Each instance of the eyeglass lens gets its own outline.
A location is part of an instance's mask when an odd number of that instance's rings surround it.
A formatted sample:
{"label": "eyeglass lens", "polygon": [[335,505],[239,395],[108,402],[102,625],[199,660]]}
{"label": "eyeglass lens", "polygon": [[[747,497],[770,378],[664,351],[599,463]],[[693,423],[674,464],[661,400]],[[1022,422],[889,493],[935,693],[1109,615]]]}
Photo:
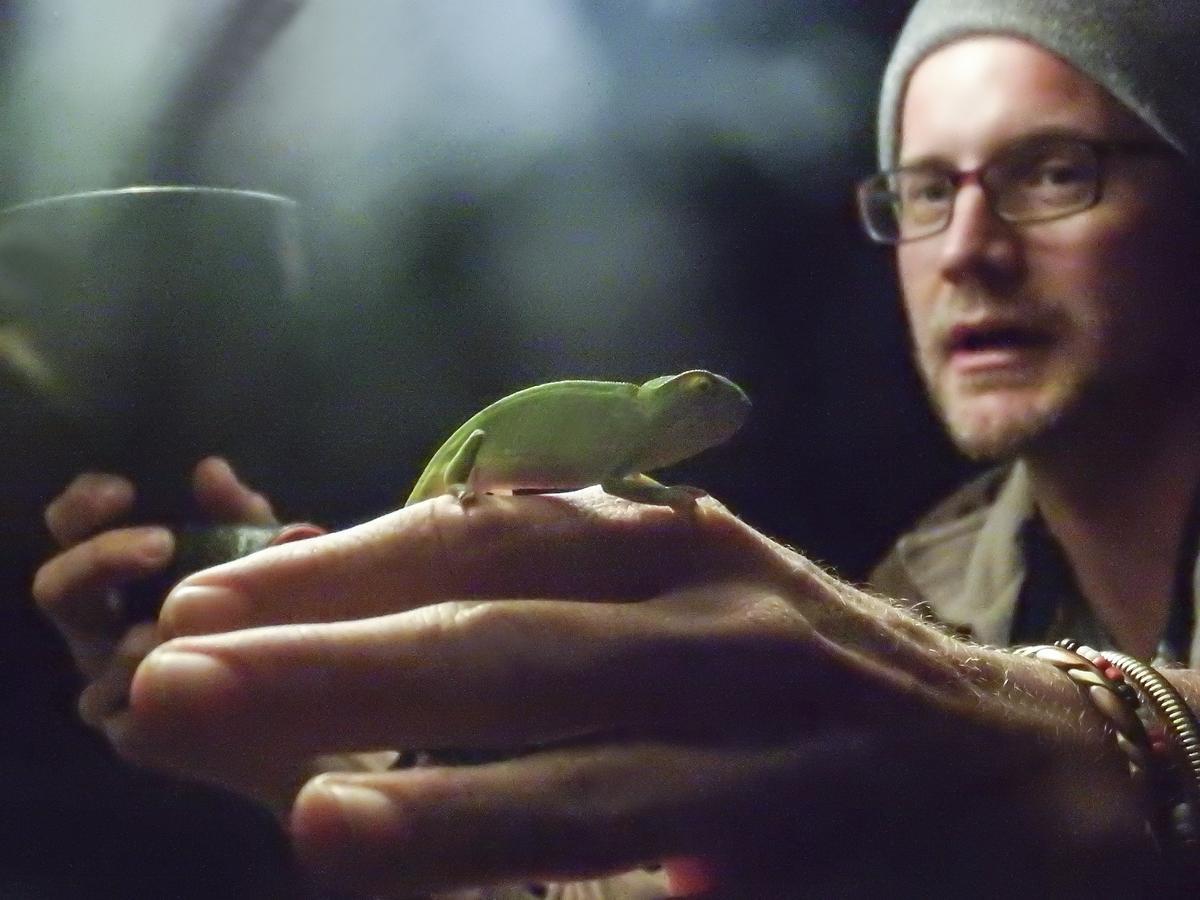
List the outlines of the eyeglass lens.
{"label": "eyeglass lens", "polygon": [[997,156],[977,173],[958,171],[936,163],[914,165],[882,173],[865,183],[860,192],[860,208],[869,232],[877,239],[890,242],[911,240],[936,233],[948,226],[960,184],[976,175],[981,182],[994,212],[1007,221],[1019,223],[1043,220],[1067,215],[1090,206],[1097,196],[1100,173],[1096,151],[1085,142],[1070,140],[1043,140],[1017,145]]}

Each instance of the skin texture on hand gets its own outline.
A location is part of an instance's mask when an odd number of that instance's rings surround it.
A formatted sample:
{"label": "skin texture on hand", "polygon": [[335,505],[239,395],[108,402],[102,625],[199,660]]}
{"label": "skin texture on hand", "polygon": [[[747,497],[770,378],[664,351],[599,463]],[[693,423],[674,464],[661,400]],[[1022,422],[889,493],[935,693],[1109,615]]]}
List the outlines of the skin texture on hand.
{"label": "skin texture on hand", "polygon": [[133,678],[129,707],[101,723],[118,750],[132,760],[263,796],[295,776],[313,754],[361,752],[391,747],[523,749],[509,758],[483,765],[319,776],[298,792],[289,824],[300,857],[319,877],[344,890],[392,894],[549,877],[571,880],[681,857],[680,874],[744,895],[774,895],[803,883],[817,895],[869,896],[896,886],[1010,884],[1046,890],[1145,882],[1150,858],[1121,758],[1072,684],[1048,666],[959,643],[878,599],[837,582],[800,556],[770,541],[708,499],[690,516],[619,500],[594,489],[565,495],[484,498],[467,508],[448,497],[422,503],[343,532],[276,548],[197,574],[180,585],[165,603],[159,628],[166,643],[147,654]]}

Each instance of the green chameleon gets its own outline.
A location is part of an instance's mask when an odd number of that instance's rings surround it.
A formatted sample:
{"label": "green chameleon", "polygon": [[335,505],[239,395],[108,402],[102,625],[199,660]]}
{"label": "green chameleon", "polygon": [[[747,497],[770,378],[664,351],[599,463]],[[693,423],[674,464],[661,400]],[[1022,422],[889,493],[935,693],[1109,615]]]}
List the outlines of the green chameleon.
{"label": "green chameleon", "polygon": [[[662,485],[644,473],[679,462],[729,439],[746,420],[751,405],[744,391],[725,377],[703,370],[691,370],[672,376],[662,376],[641,384],[582,380],[559,381],[525,388],[488,406],[461,425],[433,455],[406,501],[406,506],[450,492],[467,504],[479,493],[494,491],[571,489],[598,483],[610,494],[643,503],[688,510],[703,492],[691,487]],[[152,619],[171,584],[195,569],[248,554],[268,546],[321,533],[318,527],[300,523],[284,527],[217,526],[179,531],[175,564],[131,596],[128,611],[132,620]],[[476,765],[519,754],[530,748],[495,749],[440,748],[402,753],[396,765]]]}
{"label": "green chameleon", "polygon": [[[656,378],[641,384],[578,380],[547,383],[520,390],[486,407],[457,429],[433,456],[404,505],[450,492],[468,503],[479,493],[493,491],[570,489],[599,483],[610,494],[639,502],[687,510],[703,492],[691,487],[663,485],[644,474],[690,457],[731,437],[746,419],[751,404],[743,391],[727,378],[702,370],[690,370],[677,375]],[[283,526],[218,525],[177,529],[177,552],[171,565],[163,572],[128,587],[123,613],[129,621],[152,620],[170,587],[191,572],[282,543],[319,534],[324,530],[304,522]]]}
{"label": "green chameleon", "polygon": [[[541,384],[517,392],[495,402],[467,420],[437,450],[418,479],[405,506],[450,492],[468,503],[478,493],[493,491],[569,489],[599,483],[608,493],[638,502],[687,510],[703,492],[691,487],[662,485],[644,473],[684,460],[729,438],[742,426],[751,406],[744,391],[725,377],[702,370],[690,370],[674,376],[662,376],[641,384],[577,380]],[[437,748],[402,753],[396,765],[446,766],[481,764],[518,755],[533,748]]]}
{"label": "green chameleon", "polygon": [[703,370],[690,370],[674,376],[662,376],[641,384],[579,380],[551,382],[520,390],[484,408],[459,427],[434,454],[404,505],[451,492],[467,503],[477,494],[494,491],[571,489],[598,483],[610,494],[642,503],[688,508],[700,492],[693,488],[664,486],[644,473],[684,460],[731,437],[745,421],[751,405],[745,393],[729,379]]}

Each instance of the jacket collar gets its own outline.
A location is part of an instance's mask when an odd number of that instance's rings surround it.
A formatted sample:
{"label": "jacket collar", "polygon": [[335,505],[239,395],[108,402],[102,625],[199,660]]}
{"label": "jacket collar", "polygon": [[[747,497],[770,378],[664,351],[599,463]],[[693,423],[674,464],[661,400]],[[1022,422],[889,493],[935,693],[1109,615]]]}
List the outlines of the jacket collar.
{"label": "jacket collar", "polygon": [[1019,536],[1023,524],[1033,515],[1033,504],[1026,467],[1017,461],[1002,482],[993,502],[955,519],[913,531],[899,540],[896,550],[902,564],[935,616],[947,625],[969,633],[975,641],[1000,646],[1008,643],[1025,569]]}
{"label": "jacket collar", "polygon": [[[1019,532],[1035,513],[1026,466],[1018,460],[1002,480],[993,501],[952,520],[917,529],[900,539],[895,548],[902,564],[927,605],[939,620],[980,642],[996,646],[1008,645],[1026,569]],[[1191,562],[1191,588],[1195,623],[1200,623],[1200,554]],[[1200,627],[1193,627],[1189,657],[1192,664],[1200,664]]]}

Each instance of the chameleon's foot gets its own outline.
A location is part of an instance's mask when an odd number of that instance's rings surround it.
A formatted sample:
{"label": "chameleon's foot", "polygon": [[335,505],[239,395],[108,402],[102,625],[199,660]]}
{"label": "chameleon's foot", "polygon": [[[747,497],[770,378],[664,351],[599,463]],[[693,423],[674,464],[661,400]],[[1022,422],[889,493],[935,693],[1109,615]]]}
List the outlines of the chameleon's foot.
{"label": "chameleon's foot", "polygon": [[708,496],[708,492],[700,488],[687,485],[673,485],[667,489],[667,494],[664,498],[664,503],[676,511],[687,513],[693,512],[699,499]]}
{"label": "chameleon's foot", "polygon": [[449,486],[448,492],[464,507],[473,505],[478,502],[478,494],[469,485],[460,483]]}
{"label": "chameleon's foot", "polygon": [[696,501],[699,497],[707,496],[707,492],[701,489],[685,485],[665,486],[642,473],[620,478],[608,479],[602,482],[603,489],[612,495],[643,504],[667,506],[680,512],[689,512],[694,509]]}

